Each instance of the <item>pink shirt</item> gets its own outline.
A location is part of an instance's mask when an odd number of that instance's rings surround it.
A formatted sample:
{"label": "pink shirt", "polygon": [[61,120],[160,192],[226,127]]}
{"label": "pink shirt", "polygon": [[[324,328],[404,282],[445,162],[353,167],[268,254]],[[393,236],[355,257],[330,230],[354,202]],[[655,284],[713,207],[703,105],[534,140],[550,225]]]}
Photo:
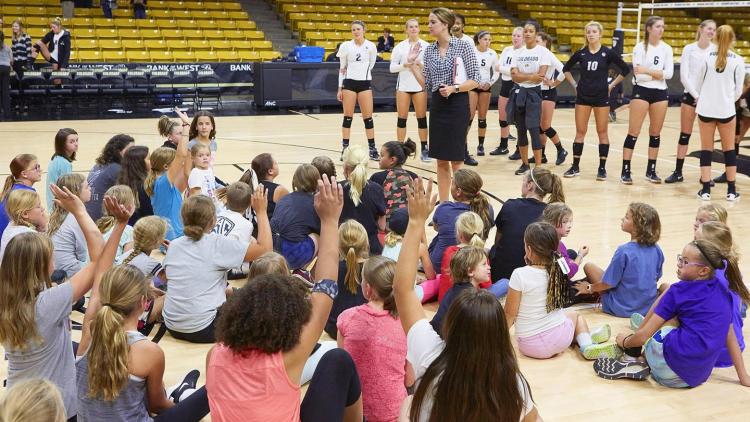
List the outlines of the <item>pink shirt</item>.
{"label": "pink shirt", "polygon": [[258,351],[250,351],[245,354],[236,354],[219,342],[212,352],[207,370],[206,383],[212,421],[243,422],[257,421],[300,422],[300,386],[293,383],[287,376],[282,353],[269,354]]}
{"label": "pink shirt", "polygon": [[404,385],[407,346],[405,334],[398,318],[392,317],[389,312],[376,310],[367,303],[344,311],[338,318],[337,325],[339,335],[343,340],[343,347],[353,358],[361,383],[364,414],[368,422],[376,422],[397,421],[401,404],[408,394]]}

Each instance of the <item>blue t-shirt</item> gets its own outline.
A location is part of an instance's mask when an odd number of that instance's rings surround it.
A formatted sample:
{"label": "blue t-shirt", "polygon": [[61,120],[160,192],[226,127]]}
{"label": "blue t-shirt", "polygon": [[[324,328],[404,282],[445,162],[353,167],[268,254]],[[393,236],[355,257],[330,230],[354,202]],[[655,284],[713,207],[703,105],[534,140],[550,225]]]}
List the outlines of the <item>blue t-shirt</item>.
{"label": "blue t-shirt", "polygon": [[54,183],[63,175],[73,173],[72,162],[60,155],[56,155],[51,161],[48,167],[48,171],[46,185],[46,194],[47,210],[51,213],[54,197],[49,186]]}
{"label": "blue t-shirt", "polygon": [[602,278],[603,282],[612,287],[602,295],[602,307],[604,312],[620,317],[629,317],[633,313],[646,314],[657,297],[657,281],[661,278],[664,259],[662,251],[658,245],[648,246],[631,241],[618,247]]}
{"label": "blue t-shirt", "polygon": [[278,236],[290,242],[300,242],[305,240],[309,234],[314,233],[319,235],[321,222],[314,207],[314,201],[313,194],[299,191],[295,191],[281,198],[276,205],[273,216],[270,223],[273,234]]}
{"label": "blue t-shirt", "polygon": [[732,298],[729,291],[718,278],[708,280],[680,281],[672,285],[662,297],[654,312],[666,321],[676,317],[679,322],[679,326],[667,334],[663,340],[664,358],[668,366],[687,384],[694,387],[704,383],[709,377],[726,341],[729,326],[732,321]]}
{"label": "blue t-shirt", "polygon": [[[9,216],[6,210],[6,205],[7,199],[0,203],[0,237],[2,237],[2,234],[10,222]],[[11,187],[11,191],[19,189],[24,190],[28,190],[35,191],[34,187],[30,187],[22,184],[16,184]]]}
{"label": "blue t-shirt", "polygon": [[452,303],[461,292],[469,288],[473,288],[473,285],[469,282],[465,282],[463,283],[454,283],[446,293],[442,300],[436,313],[430,323],[436,333],[442,336],[442,323]]}
{"label": "blue t-shirt", "polygon": [[174,185],[170,183],[166,173],[164,173],[156,179],[153,188],[153,195],[151,199],[154,215],[165,218],[169,224],[166,235],[166,239],[170,241],[183,235],[183,224],[181,220],[181,208],[183,201],[182,194]]}
{"label": "blue t-shirt", "polygon": [[[471,210],[469,205],[461,202],[444,202],[437,207],[433,216],[433,222],[437,227],[438,233],[433,239],[428,248],[433,267],[439,270],[441,266],[442,259],[445,249],[458,244],[455,231],[455,225],[459,216],[465,212]],[[494,217],[494,212],[490,206],[488,218],[491,222]]]}
{"label": "blue t-shirt", "polygon": [[[733,329],[741,351],[744,351],[745,347],[744,338],[742,331],[743,327],[743,322],[741,313],[742,303],[741,298],[733,291],[729,288],[729,284],[726,278],[724,269],[716,270],[716,277],[729,292],[732,298],[732,319]],[[715,365],[717,367],[728,367],[733,366],[733,364],[727,348],[724,345]]]}

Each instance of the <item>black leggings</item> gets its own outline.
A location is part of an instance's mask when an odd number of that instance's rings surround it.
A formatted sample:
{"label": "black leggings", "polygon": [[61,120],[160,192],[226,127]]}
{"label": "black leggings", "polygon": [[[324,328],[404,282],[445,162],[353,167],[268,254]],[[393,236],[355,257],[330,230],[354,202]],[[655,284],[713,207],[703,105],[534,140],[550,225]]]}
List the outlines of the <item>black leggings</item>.
{"label": "black leggings", "polygon": [[361,390],[360,381],[352,358],[345,350],[337,348],[331,350],[324,354],[316,368],[304,398],[301,404],[301,422],[323,422],[343,420],[344,411],[346,407],[353,405],[361,396]]}
{"label": "black leggings", "polygon": [[517,108],[515,116],[515,125],[517,129],[518,139],[518,146],[528,146],[527,129],[531,136],[532,146],[532,150],[537,150],[542,149],[541,140],[539,130],[539,126],[527,128],[526,123],[526,115],[527,111],[525,107],[521,108]]}
{"label": "black leggings", "polygon": [[[184,333],[168,329],[171,335],[176,339],[187,341],[193,343],[207,344],[215,342],[215,327],[216,319],[213,320],[209,326],[199,331],[191,333]],[[218,312],[217,317],[218,319]]]}
{"label": "black leggings", "polygon": [[169,422],[173,421],[180,422],[198,422],[210,412],[206,387],[203,386],[188,397],[170,408],[163,411],[152,419],[156,422]]}

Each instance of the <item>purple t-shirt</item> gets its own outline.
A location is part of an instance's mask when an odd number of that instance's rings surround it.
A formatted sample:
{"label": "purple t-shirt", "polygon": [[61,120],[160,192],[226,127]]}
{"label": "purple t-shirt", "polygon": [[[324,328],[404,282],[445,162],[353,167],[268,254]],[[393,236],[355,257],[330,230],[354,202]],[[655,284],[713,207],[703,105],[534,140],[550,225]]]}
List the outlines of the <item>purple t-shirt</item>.
{"label": "purple t-shirt", "polygon": [[709,280],[681,281],[670,286],[654,310],[655,314],[666,320],[677,318],[679,326],[667,334],[663,340],[664,358],[668,366],[686,383],[692,387],[700,385],[708,379],[719,356],[726,343],[729,326],[732,321],[732,298],[729,291],[717,277]]}
{"label": "purple t-shirt", "polygon": [[[743,326],[743,321],[741,313],[742,302],[739,296],[733,291],[729,289],[729,285],[725,275],[725,270],[721,269],[716,271],[716,276],[724,286],[728,289],[732,299],[732,320],[733,328],[740,348],[743,352],[745,348],[744,337],[742,332]],[[725,345],[715,365],[717,367],[728,367],[733,366],[732,360]]]}
{"label": "purple t-shirt", "polygon": [[579,270],[579,265],[572,259],[570,257],[567,248],[561,240],[559,243],[559,251],[563,258],[564,258],[570,269],[568,276],[571,280]]}

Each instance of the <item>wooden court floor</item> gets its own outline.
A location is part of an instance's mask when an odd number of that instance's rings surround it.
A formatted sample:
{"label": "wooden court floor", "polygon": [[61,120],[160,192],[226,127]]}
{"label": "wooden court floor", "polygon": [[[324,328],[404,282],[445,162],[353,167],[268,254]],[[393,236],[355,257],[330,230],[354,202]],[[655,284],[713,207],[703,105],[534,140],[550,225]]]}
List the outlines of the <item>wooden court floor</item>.
{"label": "wooden court floor", "polygon": [[[537,407],[546,421],[631,420],[688,421],[721,420],[750,421],[750,390],[740,386],[732,368],[715,370],[706,384],[692,390],[669,390],[653,382],[607,381],[596,376],[589,361],[584,361],[572,347],[559,357],[542,361],[519,357],[521,369],[530,382]],[[611,144],[608,182],[596,182],[595,174],[598,161],[597,142],[592,120],[586,140],[580,177],[564,180],[566,201],[574,210],[574,229],[565,243],[572,248],[588,245],[591,251],[586,261],[606,266],[616,247],[630,239],[619,228],[628,203],[637,201],[649,203],[658,209],[662,224],[661,246],[666,258],[662,282],[676,282],[676,256],[692,237],[692,225],[699,202],[695,195],[698,189],[698,159],[688,157],[684,170],[686,182],[675,185],[652,185],[642,178],[646,167],[647,126],[646,122],[633,159],[634,186],[619,184],[622,144],[626,134],[628,113],[623,109],[609,129]],[[225,181],[237,180],[256,154],[271,152],[281,165],[278,181],[290,188],[292,173],[298,164],[308,162],[317,155],[329,155],[338,165],[341,114],[291,115],[217,118],[218,151],[215,173]],[[8,163],[18,153],[32,153],[38,156],[45,171],[53,149],[54,134],[60,127],[72,127],[80,133],[80,149],[73,170],[86,173],[108,138],[117,133],[129,133],[140,144],[155,148],[161,145],[155,118],[40,122],[0,123],[0,163]],[[476,170],[484,177],[484,190],[501,200],[520,196],[521,177],[512,174],[519,164],[504,157],[484,156]],[[167,356],[165,383],[175,383],[188,369],[197,368],[205,373],[205,355],[210,346],[191,344],[176,340],[167,335],[160,343]],[[748,249],[750,232],[750,179],[739,174],[737,185],[744,197],[732,205],[724,201],[725,185],[719,185],[713,190],[715,201],[729,208],[729,223],[739,244],[740,254]],[[670,107],[662,134],[662,145],[657,170],[663,179],[673,170],[679,127],[679,109]],[[553,124],[569,152],[574,134],[573,109],[561,109],[556,112]],[[395,139],[396,113],[375,113],[376,143]],[[615,334],[628,328],[627,320],[604,315],[598,309],[584,309],[591,326],[610,323]],[[496,111],[488,115],[487,151],[496,147],[499,134]],[[424,176],[431,176],[435,166],[413,159],[407,162],[410,169]],[[352,131],[352,144],[365,143],[363,123],[357,114]],[[560,176],[566,170],[573,154],[562,166],[547,165]],[[412,114],[408,122],[410,136],[416,139],[416,121]],[[476,146],[476,123],[468,136],[473,154]],[[750,275],[750,257],[740,260],[743,272]],[[689,151],[698,149],[697,123]],[[5,378],[7,364],[1,364],[0,377]],[[550,146],[548,155],[554,162],[554,148]],[[502,203],[491,199],[496,212]],[[743,355],[750,367],[750,350]],[[750,329],[746,326],[743,333],[750,339]],[[435,311],[435,305],[426,305],[427,311]],[[6,164],[2,164],[0,172],[7,173]],[[716,166],[714,177],[723,170]],[[376,171],[376,163],[371,162],[371,170]]]}

